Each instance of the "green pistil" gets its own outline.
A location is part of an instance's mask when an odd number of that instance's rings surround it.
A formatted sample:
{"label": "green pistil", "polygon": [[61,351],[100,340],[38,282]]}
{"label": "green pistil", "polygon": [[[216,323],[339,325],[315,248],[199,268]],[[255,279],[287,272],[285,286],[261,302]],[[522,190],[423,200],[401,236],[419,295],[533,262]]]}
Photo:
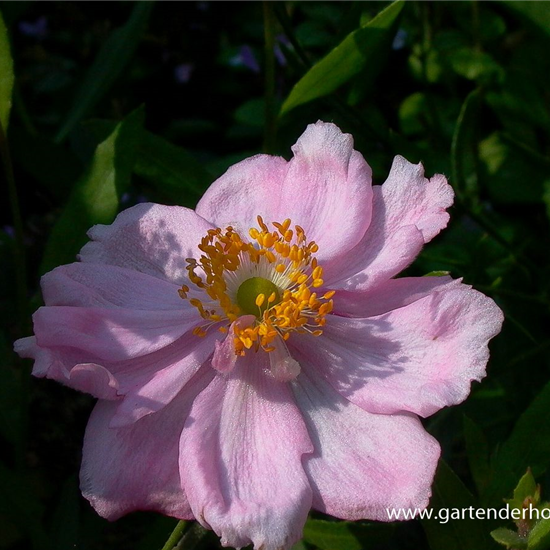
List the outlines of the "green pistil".
{"label": "green pistil", "polygon": [[[244,281],[240,286],[237,292],[237,302],[239,306],[244,313],[254,315],[259,318],[264,312],[268,308],[280,302],[280,297],[278,288],[273,282],[261,277],[253,277]],[[257,297],[262,293],[265,298],[261,306],[256,305]],[[273,293],[275,294],[275,300],[269,303],[268,300]]]}

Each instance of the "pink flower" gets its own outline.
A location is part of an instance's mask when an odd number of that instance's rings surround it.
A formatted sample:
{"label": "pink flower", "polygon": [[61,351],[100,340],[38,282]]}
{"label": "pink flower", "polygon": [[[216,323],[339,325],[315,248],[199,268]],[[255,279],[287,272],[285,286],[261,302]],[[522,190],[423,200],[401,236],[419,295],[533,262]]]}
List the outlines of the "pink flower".
{"label": "pink flower", "polygon": [[195,518],[220,536],[224,545],[270,550],[290,547],[298,539],[310,508],[346,519],[389,520],[387,508],[422,508],[427,506],[440,448],[418,420],[468,397],[471,381],[484,378],[490,339],[498,333],[504,316],[492,300],[451,277],[394,278],[447,223],[454,193],[441,174],[425,180],[422,167],[397,156],[385,184],[371,187],[371,170],[348,136],[334,125],[320,122],[307,128],[294,147],[292,161],[260,154],[237,164],[211,186],[195,210],[144,203],[121,213],[111,226],[93,226],[79,262],[57,268],[41,279],[45,305],[34,314],[35,336],[17,341],[18,354],[35,359],[34,376],[51,378],[99,398],[85,435],[81,482],[82,491],[100,515],[112,520],[136,509],[154,510],[180,518]]}

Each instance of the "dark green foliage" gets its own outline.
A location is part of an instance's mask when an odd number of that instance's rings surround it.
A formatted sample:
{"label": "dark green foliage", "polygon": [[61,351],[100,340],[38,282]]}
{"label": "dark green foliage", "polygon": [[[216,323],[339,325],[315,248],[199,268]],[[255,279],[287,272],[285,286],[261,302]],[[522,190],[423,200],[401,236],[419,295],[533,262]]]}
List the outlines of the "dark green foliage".
{"label": "dark green foliage", "polygon": [[[550,122],[550,10],[547,2],[275,2],[273,7],[277,55],[274,96],[279,113],[276,136],[266,136],[262,3],[258,2],[6,2],[0,3],[0,135],[2,195],[0,219],[0,549],[152,550],[162,548],[176,521],[140,512],[110,524],[98,517],[80,497],[77,478],[83,433],[93,400],[47,381],[31,379],[29,362],[17,359],[10,349],[14,339],[31,334],[30,315],[40,305],[39,276],[57,265],[73,261],[91,224],[111,222],[119,211],[144,200],[194,207],[208,185],[230,165],[262,150],[262,142],[276,144],[272,153],[289,156],[289,148],[307,125],[319,119],[334,122],[354,136],[356,146],[373,168],[375,184],[383,183],[395,153],[424,164],[427,174],[445,173],[457,194],[449,228],[429,244],[406,273],[413,276],[451,274],[494,298],[507,316],[502,334],[493,341],[487,379],[474,385],[468,401],[425,420],[426,427],[442,445],[442,460],[433,486],[432,509],[504,505],[504,499],[519,499],[533,489],[533,479],[516,486],[529,467],[545,498],[550,494]],[[426,519],[392,523],[344,522],[313,512],[296,550],[420,550],[488,550],[500,548],[549,548],[550,523],[540,522],[527,538],[517,534],[513,521]],[[186,550],[218,547],[217,538],[189,525]]]}

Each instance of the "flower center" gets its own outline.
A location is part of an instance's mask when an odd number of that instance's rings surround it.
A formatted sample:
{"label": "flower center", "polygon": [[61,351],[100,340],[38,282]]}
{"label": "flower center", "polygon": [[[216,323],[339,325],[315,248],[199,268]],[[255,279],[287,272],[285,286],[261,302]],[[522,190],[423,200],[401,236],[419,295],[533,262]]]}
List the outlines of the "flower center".
{"label": "flower center", "polygon": [[[271,230],[258,215],[258,228],[250,228],[249,239],[243,239],[233,227],[211,229],[201,241],[199,248],[203,253],[199,261],[191,258],[187,259],[189,277],[193,290],[184,284],[179,291],[180,296],[196,308],[206,322],[192,331],[198,336],[204,336],[212,326],[225,334],[232,325],[236,355],[243,355],[248,349],[272,351],[277,347],[278,339],[287,340],[293,332],[320,335],[326,321],[324,317],[332,311],[334,290],[318,295],[316,289],[323,286],[322,269],[313,255],[318,251],[318,245],[313,241],[307,242],[304,230],[298,224],[291,230],[291,220],[287,219],[283,223],[271,222]],[[244,316],[251,316],[238,323],[233,322]]]}
{"label": "flower center", "polygon": [[280,302],[280,296],[278,287],[271,281],[262,277],[251,277],[243,282],[239,287],[237,293],[237,303],[243,312],[254,315],[258,318],[262,317],[267,308]]}

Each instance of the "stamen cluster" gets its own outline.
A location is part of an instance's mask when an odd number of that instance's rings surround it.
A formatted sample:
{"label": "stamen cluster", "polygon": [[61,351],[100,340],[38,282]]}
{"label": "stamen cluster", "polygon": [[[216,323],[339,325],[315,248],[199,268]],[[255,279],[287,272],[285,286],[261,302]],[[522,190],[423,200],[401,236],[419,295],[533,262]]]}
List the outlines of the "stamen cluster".
{"label": "stamen cluster", "polygon": [[326,315],[332,311],[334,290],[318,296],[314,289],[323,286],[323,270],[313,255],[319,250],[315,241],[307,242],[304,230],[298,224],[291,230],[291,220],[287,219],[282,223],[273,222],[271,231],[261,217],[257,217],[259,228],[251,228],[249,232],[250,240],[244,240],[233,227],[210,229],[198,247],[204,253],[198,261],[192,258],[187,259],[189,279],[197,288],[207,294],[208,299],[198,299],[199,292],[192,291],[185,285],[179,290],[180,296],[196,308],[207,324],[194,329],[195,335],[204,336],[209,328],[219,322],[218,331],[227,332],[230,325],[240,317],[247,314],[240,306],[237,297],[239,289],[244,282],[254,277],[259,277],[271,282],[279,290],[268,295],[260,293],[255,298],[255,303],[258,308],[255,321],[245,326],[236,322],[233,327],[236,354],[242,355],[249,349],[273,351],[277,337],[287,340],[293,332],[308,332],[316,336],[322,333]]}

